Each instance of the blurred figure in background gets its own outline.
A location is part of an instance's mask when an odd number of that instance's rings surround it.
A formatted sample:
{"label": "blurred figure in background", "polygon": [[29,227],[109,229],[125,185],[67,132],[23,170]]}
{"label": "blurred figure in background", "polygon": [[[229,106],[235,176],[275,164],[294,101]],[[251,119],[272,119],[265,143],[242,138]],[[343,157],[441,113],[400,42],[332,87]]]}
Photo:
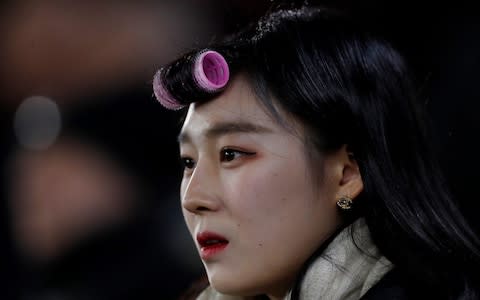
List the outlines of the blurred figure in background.
{"label": "blurred figure in background", "polygon": [[138,213],[139,197],[138,185],[133,178],[112,161],[106,154],[83,142],[71,138],[58,141],[46,151],[19,150],[10,163],[10,180],[11,192],[9,197],[15,241],[23,256],[37,263],[47,263],[62,255],[84,239],[113,227],[124,224]]}
{"label": "blurred figure in background", "polygon": [[[109,249],[97,244],[94,239],[104,239],[112,241],[109,237],[120,228],[129,226],[137,218],[142,201],[136,180],[107,156],[92,145],[70,138],[58,141],[44,151],[18,150],[9,163],[10,190],[9,199],[14,242],[23,266],[21,293],[22,298],[31,299],[41,299],[55,295],[61,299],[104,299],[111,291],[104,280],[97,278],[97,285],[87,284],[90,276],[103,269],[97,260],[103,256],[98,251],[103,247],[105,251],[125,254],[124,250]],[[109,253],[109,257],[116,257],[116,263],[124,270],[123,264],[133,259],[129,257],[118,259],[118,254]],[[124,236],[124,245],[132,237]],[[83,253],[74,253],[81,248]],[[126,247],[118,242],[116,246]],[[83,259],[84,266],[78,265]],[[124,286],[130,286],[125,281]]]}

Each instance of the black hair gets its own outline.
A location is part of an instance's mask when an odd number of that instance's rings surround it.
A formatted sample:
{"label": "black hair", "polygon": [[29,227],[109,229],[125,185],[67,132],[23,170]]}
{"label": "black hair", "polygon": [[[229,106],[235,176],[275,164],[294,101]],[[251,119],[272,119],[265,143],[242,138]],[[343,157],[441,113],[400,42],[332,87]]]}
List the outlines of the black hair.
{"label": "black hair", "polygon": [[[405,60],[391,44],[343,15],[326,9],[303,6],[295,9],[281,9],[270,13],[256,25],[231,38],[207,47],[222,53],[231,67],[231,75],[245,73],[256,92],[260,103],[280,122],[285,122],[278,113],[277,106],[294,116],[306,126],[316,150],[322,153],[337,150],[345,144],[353,154],[362,176],[364,189],[356,201],[355,216],[365,218],[373,240],[379,249],[412,284],[447,298],[475,299],[479,296],[477,276],[480,265],[479,241],[452,199],[437,163],[433,157],[422,122],[424,117],[419,113],[418,94],[413,75],[408,69]],[[193,101],[198,101],[195,88],[181,92]],[[292,298],[298,297],[299,278]],[[178,77],[165,77],[166,82],[182,79]],[[167,86],[171,87],[179,85],[171,82]]]}

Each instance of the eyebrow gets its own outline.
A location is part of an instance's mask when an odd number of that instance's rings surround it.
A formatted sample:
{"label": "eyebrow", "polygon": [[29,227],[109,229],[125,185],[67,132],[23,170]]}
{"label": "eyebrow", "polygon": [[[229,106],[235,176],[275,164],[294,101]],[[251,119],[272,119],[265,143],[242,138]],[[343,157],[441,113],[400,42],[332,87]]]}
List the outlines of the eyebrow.
{"label": "eyebrow", "polygon": [[[258,134],[267,133],[271,133],[274,131],[266,127],[251,123],[242,121],[236,122],[222,122],[214,124],[212,127],[207,129],[204,135],[209,139],[217,138],[223,136],[238,133],[253,133]],[[177,139],[180,144],[184,143],[188,143],[192,141],[191,136],[186,132],[181,132]]]}

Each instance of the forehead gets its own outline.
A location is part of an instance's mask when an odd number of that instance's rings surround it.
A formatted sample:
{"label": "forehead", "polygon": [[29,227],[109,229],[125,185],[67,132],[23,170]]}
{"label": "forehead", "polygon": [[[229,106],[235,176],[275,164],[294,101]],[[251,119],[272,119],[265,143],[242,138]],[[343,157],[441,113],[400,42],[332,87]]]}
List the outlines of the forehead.
{"label": "forehead", "polygon": [[265,110],[257,99],[255,94],[248,82],[243,76],[237,76],[229,85],[227,89],[218,97],[211,101],[199,104],[195,103],[190,105],[181,133],[190,135],[201,134],[203,131],[212,127],[219,123],[248,123],[271,129],[273,131],[278,131],[285,130]]}

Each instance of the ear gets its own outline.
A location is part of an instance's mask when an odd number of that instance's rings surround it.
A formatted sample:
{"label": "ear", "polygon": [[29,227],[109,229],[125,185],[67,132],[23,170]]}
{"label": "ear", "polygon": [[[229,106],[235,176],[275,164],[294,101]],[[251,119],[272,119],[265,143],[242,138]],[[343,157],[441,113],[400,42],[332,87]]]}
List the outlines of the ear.
{"label": "ear", "polygon": [[346,196],[352,199],[354,199],[360,194],[363,189],[363,181],[359,170],[358,165],[352,152],[349,151],[347,145],[345,145],[335,154],[336,158],[338,179],[337,183],[336,200]]}

